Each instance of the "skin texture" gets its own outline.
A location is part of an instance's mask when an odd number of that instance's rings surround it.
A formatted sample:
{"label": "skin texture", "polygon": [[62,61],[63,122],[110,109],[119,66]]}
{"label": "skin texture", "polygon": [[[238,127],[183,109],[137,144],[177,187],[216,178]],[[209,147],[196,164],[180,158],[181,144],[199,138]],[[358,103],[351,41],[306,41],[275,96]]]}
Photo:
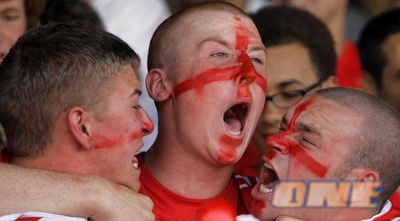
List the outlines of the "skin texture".
{"label": "skin texture", "polygon": [[[42,211],[44,207],[49,212],[62,214],[68,211],[71,215],[78,214],[83,217],[91,217],[92,220],[121,220],[119,221],[130,220],[133,216],[139,220],[154,220],[154,216],[151,212],[153,205],[151,201],[148,197],[124,187],[118,186],[106,179],[96,176],[83,176],[75,174],[62,173],[62,174],[49,171],[37,170],[18,167],[8,164],[0,164],[1,168],[0,173],[1,177],[15,177],[10,181],[13,183],[24,183],[30,179],[32,185],[43,188],[48,186],[49,182],[63,190],[62,192],[46,188],[46,196],[42,195],[37,192],[27,191],[23,191],[16,185],[9,185],[1,186],[6,194],[2,194],[2,200],[0,202],[0,214],[7,214],[11,211],[18,212],[25,212],[25,210],[20,210],[19,208],[31,208],[32,211]],[[14,203],[11,205],[7,199],[12,199]],[[41,202],[33,205],[30,201]],[[42,200],[45,199],[57,199],[56,204],[54,200]],[[11,176],[17,172],[20,176]],[[73,179],[76,182],[66,182]],[[60,207],[61,201],[65,207]],[[77,202],[81,203],[77,207]],[[41,179],[37,179],[38,175]]]}
{"label": "skin texture", "polygon": [[[267,95],[272,95],[283,92],[294,90],[300,90],[318,81],[316,72],[310,60],[307,50],[299,44],[295,43],[286,45],[270,47],[268,49],[267,70],[268,80]],[[269,100],[265,105],[261,116],[253,136],[254,143],[264,154],[266,151],[265,140],[268,136],[279,132],[279,127],[282,117],[286,112],[288,108],[278,108]]]}
{"label": "skin texture", "polygon": [[[263,156],[263,161],[271,165],[280,180],[333,180],[341,179],[358,180],[362,176],[360,171],[356,169],[351,169],[344,178],[338,175],[341,170],[350,149],[353,145],[352,140],[356,137],[360,136],[358,128],[361,126],[361,119],[354,110],[336,103],[331,100],[310,94],[300,102],[290,108],[282,120],[280,133],[269,137],[266,142],[270,151]],[[256,200],[253,207],[253,213],[262,217],[262,220],[274,220],[281,214],[306,220],[346,220],[350,217],[346,210],[334,209],[317,209],[307,208],[291,209],[275,208],[269,203],[273,193],[263,193],[259,192],[259,183],[253,190],[252,195]],[[352,212],[351,218],[355,220],[368,217],[376,212],[374,209],[370,210],[366,209]],[[263,166],[261,178],[261,182],[267,178],[267,168]],[[274,196],[277,200],[280,196]],[[267,187],[272,188],[271,184]]]}
{"label": "skin texture", "polygon": [[24,0],[1,0],[0,3],[0,62],[1,63],[11,47],[17,40],[26,30],[27,22],[24,6]]}
{"label": "skin texture", "polygon": [[[132,167],[132,163],[136,163],[139,161],[134,156],[143,145],[142,138],[153,130],[154,125],[147,115],[138,103],[140,92],[140,84],[132,68],[129,64],[117,75],[112,84],[104,87],[109,87],[110,93],[100,105],[106,107],[100,118],[91,111],[80,110],[79,108],[72,108],[68,113],[62,114],[57,121],[53,137],[54,142],[40,158],[34,159],[22,159],[11,162],[14,164],[21,166],[55,171],[70,172],[95,175],[101,176],[121,185],[127,186],[133,190],[138,191],[140,184],[139,179],[140,169]],[[84,125],[87,134],[65,134],[66,131],[75,131],[74,125],[77,120],[81,120]],[[87,146],[71,148],[74,141],[70,139],[75,139],[80,142],[84,142]],[[65,125],[65,121],[69,121],[69,125]],[[48,162],[58,162],[56,165]],[[78,137],[70,137],[74,135]]]}
{"label": "skin texture", "polygon": [[[147,87],[152,98],[159,102],[159,135],[147,156],[146,162],[153,175],[166,187],[172,191],[186,197],[203,199],[215,196],[224,190],[230,179],[234,163],[238,161],[246,148],[261,112],[264,102],[266,81],[265,74],[265,51],[257,30],[250,18],[242,16],[236,16],[226,12],[206,11],[198,11],[192,13],[185,18],[176,33],[180,33],[178,37],[182,36],[175,50],[179,50],[171,70],[154,69],[149,72],[147,79]],[[249,107],[242,125],[236,118],[230,118],[231,124],[224,122],[224,115],[232,106],[244,103]]]}
{"label": "skin texture", "polygon": [[[81,23],[57,23],[32,29],[18,41],[0,66],[2,75],[1,82],[1,121],[10,136],[8,151],[11,163],[20,167],[0,163],[0,174],[4,178],[0,189],[2,197],[0,214],[21,213],[29,211],[40,211],[71,216],[87,217],[91,220],[154,220],[153,205],[149,198],[136,192],[140,187],[139,177],[140,169],[132,164],[139,162],[135,156],[143,145],[143,137],[152,132],[154,125],[139,103],[141,91],[136,72],[140,64],[140,58],[127,44],[117,37],[98,28]],[[33,121],[19,120],[38,117],[41,124],[30,127]],[[37,131],[44,131],[43,136],[34,136]],[[29,77],[29,85],[25,84],[25,76]],[[36,98],[34,102],[30,99],[32,95]],[[15,91],[25,91],[16,95]],[[36,141],[40,138],[47,142]],[[49,54],[48,47],[53,49]]]}
{"label": "skin texture", "polygon": [[[267,64],[267,72],[268,80],[267,95],[271,96],[278,93],[303,89],[315,83],[319,80],[314,66],[311,61],[308,51],[305,47],[298,43],[292,43],[288,44],[270,47],[267,50],[268,55]],[[279,133],[280,123],[283,116],[289,108],[278,108],[270,101],[265,103],[263,111],[259,120],[253,136],[253,141],[259,151],[264,155],[267,151],[265,140],[268,136]],[[335,76],[331,76],[318,87],[315,90],[323,88],[333,87],[337,85]]]}
{"label": "skin texture", "polygon": [[383,52],[386,56],[387,61],[383,68],[382,75],[382,81],[383,87],[377,90],[378,96],[385,100],[393,106],[400,111],[400,86],[399,88],[400,79],[400,33],[397,33],[390,36],[386,39],[382,45]]}

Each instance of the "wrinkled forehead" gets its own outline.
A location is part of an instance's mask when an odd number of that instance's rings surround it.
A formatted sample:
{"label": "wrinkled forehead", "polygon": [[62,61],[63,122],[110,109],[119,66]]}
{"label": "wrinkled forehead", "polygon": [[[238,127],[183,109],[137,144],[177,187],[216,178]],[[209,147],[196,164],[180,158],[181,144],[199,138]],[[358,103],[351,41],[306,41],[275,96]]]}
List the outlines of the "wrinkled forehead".
{"label": "wrinkled forehead", "polygon": [[298,126],[303,124],[303,127],[312,128],[318,133],[330,135],[341,136],[346,134],[348,136],[358,134],[357,128],[362,124],[362,119],[357,112],[330,99],[320,96],[313,96],[311,93],[311,96],[307,96],[290,108],[284,118],[285,118],[286,123]]}

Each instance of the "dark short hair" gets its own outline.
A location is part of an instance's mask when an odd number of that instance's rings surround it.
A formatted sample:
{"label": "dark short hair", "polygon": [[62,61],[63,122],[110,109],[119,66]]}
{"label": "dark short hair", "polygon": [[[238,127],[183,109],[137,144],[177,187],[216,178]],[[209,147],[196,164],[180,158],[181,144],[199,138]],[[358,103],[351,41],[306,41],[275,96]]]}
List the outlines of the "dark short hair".
{"label": "dark short hair", "polygon": [[294,43],[298,43],[304,46],[309,52],[310,58],[317,71],[318,79],[322,81],[327,79],[329,76],[333,76],[336,72],[337,56],[334,47],[334,42],[330,32],[324,23],[319,19],[310,13],[296,8],[284,6],[268,6],[261,9],[251,16],[260,33],[263,42],[266,47],[279,46]]}
{"label": "dark short hair", "polygon": [[131,65],[136,71],[140,64],[140,60],[137,54],[123,41],[114,35],[92,25],[73,22],[75,23],[61,23],[39,26],[30,30],[20,38],[10,51],[0,66],[0,121],[5,130],[7,141],[7,147],[12,157],[38,156],[51,141],[55,121],[60,114],[67,111],[74,106],[78,106],[96,112],[96,105],[102,101],[107,91],[104,85],[112,80],[114,75],[125,66]]}
{"label": "dark short hair", "polygon": [[358,46],[361,60],[362,68],[370,73],[375,80],[378,88],[382,88],[382,72],[385,65],[387,61],[387,59],[382,49],[382,44],[390,35],[395,34],[400,32],[400,8],[395,8],[377,15],[371,18],[364,27],[361,31],[358,42]]}
{"label": "dark short hair", "polygon": [[101,19],[98,14],[89,4],[82,0],[47,0],[47,1],[44,7],[43,12],[40,18],[40,24],[44,25],[52,22],[62,22],[81,21],[85,21],[90,23],[101,28],[104,28]]}

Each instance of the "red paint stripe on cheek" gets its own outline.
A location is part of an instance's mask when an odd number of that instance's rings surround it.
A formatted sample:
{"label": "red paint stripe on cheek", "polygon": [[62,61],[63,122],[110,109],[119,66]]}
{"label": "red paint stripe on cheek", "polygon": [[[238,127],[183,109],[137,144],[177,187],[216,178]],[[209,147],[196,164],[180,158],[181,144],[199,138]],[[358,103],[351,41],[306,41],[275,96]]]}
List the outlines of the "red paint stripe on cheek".
{"label": "red paint stripe on cheek", "polygon": [[304,166],[317,176],[321,178],[322,178],[326,175],[327,171],[327,167],[313,158],[303,149],[297,145],[293,145],[295,146],[291,147],[290,152],[300,165]]}
{"label": "red paint stripe on cheek", "polygon": [[298,163],[300,167],[300,165],[305,167],[314,174],[319,177],[324,177],[328,171],[327,167],[313,158],[297,143],[289,138],[289,134],[290,135],[296,132],[295,125],[297,119],[302,112],[307,109],[308,106],[315,102],[315,98],[312,98],[298,105],[295,110],[291,121],[290,121],[288,130],[282,133],[268,137],[266,141],[268,147],[274,147],[278,150],[270,150],[266,155],[267,159],[272,159],[277,155],[277,151],[283,154],[290,154]]}
{"label": "red paint stripe on cheek", "polygon": [[201,94],[203,87],[208,84],[218,81],[220,81],[220,82],[229,80],[233,79],[235,71],[235,69],[238,69],[238,65],[236,65],[231,67],[210,69],[198,75],[197,76],[186,80],[177,85],[174,90],[175,92],[175,96],[177,97],[186,92],[192,90],[196,89],[198,93],[200,93]]}
{"label": "red paint stripe on cheek", "polygon": [[142,135],[142,131],[138,130],[137,132],[133,133],[126,137],[124,134],[118,134],[112,137],[107,137],[103,136],[103,137],[98,136],[93,139],[96,143],[93,143],[93,148],[97,149],[112,148],[117,148],[123,145],[139,139],[140,139]]}
{"label": "red paint stripe on cheek", "polygon": [[[310,170],[311,172],[320,177],[324,177],[326,175],[327,171],[327,167],[322,164],[314,159],[303,149],[297,144],[292,144],[290,151],[294,158],[295,157],[298,162]],[[316,101],[316,100],[315,96],[305,101],[297,106],[295,110],[291,121],[289,125],[289,130],[295,132],[295,124],[300,114]]]}
{"label": "red paint stripe on cheek", "polygon": [[260,75],[256,78],[255,83],[261,87],[265,95],[267,92],[267,80],[263,77]]}

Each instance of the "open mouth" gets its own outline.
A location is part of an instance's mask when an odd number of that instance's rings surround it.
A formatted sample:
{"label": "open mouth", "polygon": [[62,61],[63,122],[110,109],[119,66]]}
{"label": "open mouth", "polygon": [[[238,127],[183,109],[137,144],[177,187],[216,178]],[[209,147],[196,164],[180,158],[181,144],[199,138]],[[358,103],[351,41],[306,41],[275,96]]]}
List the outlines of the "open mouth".
{"label": "open mouth", "polygon": [[274,182],[277,181],[279,181],[279,178],[272,166],[267,162],[264,162],[262,173],[260,179],[261,184],[259,188],[259,192],[264,193],[268,193],[273,191]]}
{"label": "open mouth", "polygon": [[245,125],[245,121],[248,111],[248,105],[250,104],[244,103],[240,103],[238,104],[233,106],[228,110],[225,112],[223,120],[224,120],[226,129],[227,129],[228,133],[232,135],[237,136],[241,134]]}

